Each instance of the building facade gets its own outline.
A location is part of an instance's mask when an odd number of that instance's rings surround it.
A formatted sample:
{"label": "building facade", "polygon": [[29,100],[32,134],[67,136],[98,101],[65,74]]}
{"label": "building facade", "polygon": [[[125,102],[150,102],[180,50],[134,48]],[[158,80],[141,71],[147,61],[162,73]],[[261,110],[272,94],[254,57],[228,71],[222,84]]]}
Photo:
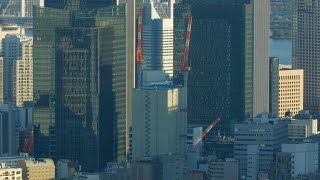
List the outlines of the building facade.
{"label": "building facade", "polygon": [[276,175],[277,179],[288,179],[295,180],[298,176],[302,176],[306,175],[307,176],[316,173],[318,170],[318,160],[319,156],[318,155],[319,151],[318,146],[318,142],[303,142],[299,143],[285,143],[281,145],[281,152],[277,153],[276,166]]}
{"label": "building facade", "polygon": [[[265,113],[254,119],[240,124],[235,124],[234,158],[239,160],[240,176],[249,177],[250,172],[246,165],[253,165],[248,163],[248,160],[252,160],[254,158],[248,158],[249,154],[258,154],[258,166],[253,166],[254,168],[258,168],[258,172],[262,171],[270,175],[274,175],[275,169],[274,170],[275,164],[275,155],[277,151],[280,151],[282,143],[286,142],[288,138],[288,122],[284,121],[280,121],[279,118],[268,118],[268,115]],[[258,152],[253,151],[251,145],[258,145]]]}
{"label": "building facade", "polygon": [[55,178],[55,167],[54,163],[52,159],[40,159],[36,161],[26,160],[19,160],[17,163],[17,167],[22,169],[22,179],[25,180],[51,180]]}
{"label": "building facade", "polygon": [[186,137],[187,131],[186,113],[182,110],[186,108],[184,89],[178,86],[164,84],[160,85],[152,85],[146,86],[140,89],[134,89],[133,94],[133,110],[132,139],[132,160],[134,161],[139,158],[170,154],[170,153],[183,155],[186,150],[187,141]]}
{"label": "building facade", "polygon": [[22,107],[24,103],[24,102],[33,101],[33,39],[31,38],[27,38],[22,42],[21,43],[21,57],[18,58],[15,62],[15,69],[14,82],[15,80],[14,89],[14,100],[15,100],[14,104],[18,107]]}
{"label": "building facade", "polygon": [[283,69],[279,71],[279,116],[283,118],[288,110],[291,110],[292,114],[294,115],[298,114],[299,111],[304,109],[303,104],[304,106],[304,71],[300,69],[300,70]]}
{"label": "building facade", "polygon": [[216,180],[238,180],[239,176],[239,170],[238,161],[234,159],[226,159],[225,161],[216,159],[208,162],[208,177],[212,178]]}
{"label": "building facade", "polygon": [[2,180],[3,178],[3,180],[7,179],[14,180],[22,180],[22,169],[20,168],[16,168],[6,167],[6,164],[4,163],[0,163],[0,179]]}
{"label": "building facade", "polygon": [[269,70],[269,113],[270,113],[272,117],[278,117],[279,115],[279,58],[274,57],[270,57],[269,60],[270,67]]}
{"label": "building facade", "polygon": [[3,104],[4,102],[4,62],[3,57],[0,57],[0,103]]}
{"label": "building facade", "polygon": [[202,2],[191,0],[185,3],[175,4],[174,13],[174,65],[173,80],[175,84],[184,84],[183,75],[180,71],[181,63],[180,55],[184,50],[187,27],[188,16],[193,15],[193,20],[190,44],[189,63],[191,70],[188,74],[187,92],[188,102],[188,123],[198,126],[207,126],[215,119],[219,117],[223,120],[217,124],[216,128],[229,134],[233,134],[233,126],[238,120],[252,117],[253,111],[253,16],[252,5],[244,3],[234,3],[235,1],[203,1]]}
{"label": "building facade", "polygon": [[320,26],[318,22],[320,21],[318,14],[320,14],[320,1],[306,1],[298,0],[293,2],[293,19],[293,31],[292,38],[293,42],[292,53],[293,57],[292,61],[293,69],[304,69],[304,108],[311,111],[312,114],[318,115],[320,108],[320,98],[318,90],[320,84],[319,77],[319,56],[317,48],[320,42],[319,41]]}
{"label": "building facade", "polygon": [[88,10],[66,10],[36,7],[34,19],[36,23],[34,27],[34,94],[35,102],[34,113],[35,135],[35,157],[49,157],[57,159],[71,159],[79,162],[85,171],[98,171],[105,167],[108,161],[126,159],[126,140],[127,112],[128,107],[126,103],[128,82],[131,79],[126,79],[128,71],[126,42],[126,5],[104,7],[92,13]]}

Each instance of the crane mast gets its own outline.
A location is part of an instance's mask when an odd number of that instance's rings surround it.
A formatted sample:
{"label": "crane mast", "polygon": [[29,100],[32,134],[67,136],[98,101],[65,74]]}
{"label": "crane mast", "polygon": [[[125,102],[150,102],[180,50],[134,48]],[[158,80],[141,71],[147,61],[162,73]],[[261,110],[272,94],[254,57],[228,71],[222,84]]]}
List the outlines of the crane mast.
{"label": "crane mast", "polygon": [[190,71],[190,67],[188,65],[188,57],[190,46],[191,29],[192,25],[192,16],[189,16],[188,20],[188,24],[186,36],[186,40],[184,52],[182,55],[181,71],[186,73],[186,72]]}

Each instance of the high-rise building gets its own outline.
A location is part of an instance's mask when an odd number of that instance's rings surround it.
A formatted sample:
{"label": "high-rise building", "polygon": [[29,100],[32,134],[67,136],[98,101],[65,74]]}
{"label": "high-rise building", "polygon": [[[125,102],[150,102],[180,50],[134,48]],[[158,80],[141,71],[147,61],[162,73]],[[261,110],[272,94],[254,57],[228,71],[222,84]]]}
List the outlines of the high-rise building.
{"label": "high-rise building", "polygon": [[33,101],[33,39],[31,38],[26,38],[25,40],[21,42],[21,56],[13,63],[15,64],[13,68],[15,68],[14,81],[14,100],[15,100],[14,104],[18,107],[22,107],[24,103],[24,102]]}
{"label": "high-rise building", "polygon": [[173,75],[173,4],[174,0],[169,0],[160,2],[159,0],[154,1],[147,1],[144,3],[143,20],[143,30],[142,34],[143,50],[143,58],[144,62],[143,69],[146,70],[162,70],[166,72],[171,78]]}
{"label": "high-rise building", "polygon": [[134,161],[139,158],[145,157],[149,157],[173,153],[182,155],[186,151],[187,139],[186,140],[187,130],[186,113],[184,110],[186,106],[185,103],[185,98],[184,89],[178,86],[165,84],[156,84],[154,85],[148,85],[138,89],[133,89],[133,112],[132,135],[132,160]]}
{"label": "high-rise building", "polygon": [[297,0],[293,2],[293,19],[292,17],[293,23],[293,54],[292,52],[293,57],[292,61],[293,69],[304,69],[304,108],[310,110],[312,114],[318,115],[320,111],[320,92],[318,91],[320,83],[319,76],[320,71],[319,66],[319,61],[318,60],[320,56],[318,53],[318,47],[320,35],[320,24],[317,22],[320,20],[318,15],[320,14],[320,5],[319,1],[309,1]]}
{"label": "high-rise building", "polygon": [[227,134],[233,134],[233,124],[246,118],[252,117],[253,111],[253,69],[254,65],[253,60],[253,12],[252,5],[234,0],[226,1],[201,1],[189,0],[179,4],[175,4],[174,13],[174,74],[173,79],[175,84],[183,84],[183,76],[180,71],[181,63],[180,55],[184,50],[188,16],[193,16],[189,58],[189,63],[191,70],[188,74],[187,93],[188,101],[188,108],[187,112],[188,124],[193,124],[199,126],[207,126],[219,116],[222,120],[215,126]]}
{"label": "high-rise building", "polygon": [[21,6],[21,12],[20,10],[21,17],[32,17],[33,15],[33,6],[38,6],[43,7],[44,5],[44,0],[20,0]]}
{"label": "high-rise building", "polygon": [[289,69],[283,69],[279,71],[279,116],[283,118],[284,116],[285,118],[285,114],[289,109],[292,113],[292,115],[296,115],[301,110],[303,110],[303,106],[304,98],[303,94],[304,84],[304,71],[301,69],[295,69],[297,70]]}
{"label": "high-rise building", "polygon": [[19,26],[15,24],[1,24],[0,27],[0,54],[2,55],[3,48],[2,47],[2,40],[8,35],[23,34],[23,28],[22,28]]}
{"label": "high-rise building", "polygon": [[272,117],[278,117],[279,115],[279,58],[274,57],[270,57],[270,61],[269,76],[269,112]]}
{"label": "high-rise building", "polygon": [[126,5],[105,7],[96,11],[84,10],[68,10],[36,7],[34,18],[34,92],[35,104],[34,108],[35,140],[35,157],[42,157],[48,156],[57,159],[70,159],[77,162],[87,171],[98,171],[105,167],[109,161],[126,159],[126,149],[127,101],[128,84],[132,78],[126,71],[129,67],[127,58]]}
{"label": "high-rise building", "polygon": [[[284,121],[280,121],[279,118],[268,118],[268,114],[264,113],[253,119],[239,124],[235,124],[234,143],[234,158],[239,160],[240,176],[248,177],[251,172],[247,167],[253,164],[248,163],[248,160],[252,161],[252,158],[248,158],[248,154],[258,154],[259,158],[258,167],[253,165],[253,166],[254,168],[258,168],[258,170],[268,173],[272,176],[274,174],[275,160],[275,155],[277,151],[280,151],[282,143],[286,142],[288,138],[288,122]],[[259,151],[255,152],[253,147],[250,145],[257,145]]]}
{"label": "high-rise building", "polygon": [[19,160],[17,163],[17,167],[22,169],[22,179],[25,180],[50,180],[55,178],[55,165],[52,159],[39,159],[35,161],[29,160]]}
{"label": "high-rise building", "polygon": [[114,5],[116,4],[115,0],[44,0],[44,6],[47,7],[59,9],[75,10],[80,9],[95,9],[102,8],[108,6]]}
{"label": "high-rise building", "polygon": [[269,0],[251,0],[253,11],[253,31],[254,37],[253,42],[254,46],[253,55],[253,62],[254,60],[253,67],[254,71],[253,76],[253,117],[254,117],[261,113],[268,112],[269,110],[269,40],[270,8],[270,4]]}

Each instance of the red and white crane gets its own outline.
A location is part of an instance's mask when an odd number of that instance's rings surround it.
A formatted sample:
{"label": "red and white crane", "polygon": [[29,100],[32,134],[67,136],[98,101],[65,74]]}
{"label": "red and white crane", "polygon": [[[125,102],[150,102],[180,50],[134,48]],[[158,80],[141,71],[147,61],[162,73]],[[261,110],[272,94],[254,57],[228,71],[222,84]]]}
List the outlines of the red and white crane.
{"label": "red and white crane", "polygon": [[220,118],[217,118],[217,119],[213,121],[201,135],[193,142],[193,147],[194,147],[206,136],[209,132],[220,120]]}
{"label": "red and white crane", "polygon": [[181,57],[181,71],[185,73],[188,73],[186,72],[190,71],[190,67],[188,65],[188,57],[190,46],[191,29],[192,25],[192,16],[189,16],[188,20],[188,24],[186,36],[186,40],[184,52]]}
{"label": "red and white crane", "polygon": [[141,87],[142,85],[142,66],[144,62],[143,63],[142,46],[142,8],[140,8],[138,12],[138,40],[136,50],[136,57],[137,69],[137,73],[138,77],[137,78],[138,84],[137,82],[138,87]]}

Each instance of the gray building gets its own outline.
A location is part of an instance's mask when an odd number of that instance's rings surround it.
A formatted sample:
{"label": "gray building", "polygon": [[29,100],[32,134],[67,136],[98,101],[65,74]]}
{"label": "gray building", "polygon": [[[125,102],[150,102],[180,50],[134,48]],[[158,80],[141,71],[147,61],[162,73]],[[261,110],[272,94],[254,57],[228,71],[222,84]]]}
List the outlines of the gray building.
{"label": "gray building", "polygon": [[293,3],[293,36],[293,57],[292,61],[293,69],[304,69],[304,109],[310,110],[313,114],[318,115],[320,108],[320,91],[318,91],[320,83],[319,76],[320,78],[320,68],[319,63],[320,54],[318,53],[319,49],[320,39],[320,2],[317,0],[313,1],[295,0]]}
{"label": "gray building", "polygon": [[248,154],[255,154],[249,146],[254,145],[258,145],[259,149],[259,162],[258,171],[262,171],[268,173],[272,176],[274,173],[275,162],[275,158],[276,152],[280,151],[281,147],[281,143],[287,141],[288,137],[288,122],[284,121],[281,121],[277,118],[268,118],[268,115],[266,113],[260,115],[257,117],[243,123],[235,124],[234,135],[235,140],[234,145],[234,158],[239,160],[240,176],[246,176],[247,178],[248,170],[247,166],[248,160]]}
{"label": "gray building", "polygon": [[275,57],[270,57],[270,61],[269,76],[269,113],[270,113],[272,117],[278,117],[279,113],[279,58]]}
{"label": "gray building", "polygon": [[0,156],[11,156],[16,155],[17,151],[17,146],[16,135],[17,127],[16,129],[17,117],[16,119],[17,114],[15,113],[14,113],[13,109],[10,105],[4,104],[3,103],[0,107]]}

